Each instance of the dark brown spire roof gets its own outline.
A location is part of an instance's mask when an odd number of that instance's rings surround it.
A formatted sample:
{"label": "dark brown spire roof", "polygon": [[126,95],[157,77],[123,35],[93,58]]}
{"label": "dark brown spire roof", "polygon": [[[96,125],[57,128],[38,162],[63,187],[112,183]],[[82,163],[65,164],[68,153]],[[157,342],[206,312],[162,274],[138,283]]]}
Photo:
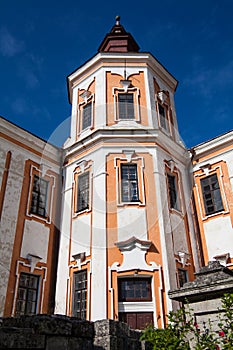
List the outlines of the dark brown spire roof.
{"label": "dark brown spire roof", "polygon": [[139,51],[139,47],[138,45],[130,33],[127,33],[124,28],[120,23],[120,16],[116,16],[116,22],[109,33],[106,35],[100,46],[98,50],[98,52],[137,52]]}

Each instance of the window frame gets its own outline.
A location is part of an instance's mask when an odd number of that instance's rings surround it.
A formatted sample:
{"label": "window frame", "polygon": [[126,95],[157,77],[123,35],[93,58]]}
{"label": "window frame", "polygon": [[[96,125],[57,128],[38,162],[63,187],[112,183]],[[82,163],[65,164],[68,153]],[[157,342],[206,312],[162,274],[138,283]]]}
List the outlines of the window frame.
{"label": "window frame", "polygon": [[[82,212],[85,211],[89,211],[90,209],[90,171],[88,170],[84,172],[77,175],[77,188],[76,207],[76,212],[77,214]],[[80,205],[80,204],[79,200],[81,196],[80,193],[80,186],[83,179],[84,179],[86,178],[88,179],[87,184],[84,184],[83,187],[85,187],[81,190],[85,193],[85,205]]]}
{"label": "window frame", "polygon": [[[15,311],[15,315],[35,315],[37,312],[38,305],[39,299],[40,277],[40,275],[32,274],[24,272],[21,272],[19,278],[17,294],[16,301]],[[35,278],[36,282],[36,287],[24,286],[22,280],[20,279],[24,276],[26,278]],[[24,310],[23,312],[18,311],[18,306],[20,302],[24,302],[25,303]],[[34,303],[34,312],[27,312],[28,307],[29,303]],[[29,296],[32,291],[36,292],[35,300],[30,300]],[[25,299],[23,299],[19,297],[22,290],[24,290],[25,297]]]}
{"label": "window frame", "polygon": [[[125,278],[118,278],[118,302],[143,302],[152,301],[152,285],[151,287],[152,282],[152,278],[150,277],[129,277]],[[139,297],[135,296],[131,297],[123,296],[123,294],[122,287],[123,283],[138,282],[147,282],[147,284],[146,288],[148,288],[148,295],[145,297]],[[136,291],[135,287],[134,285],[133,292],[135,292]]]}
{"label": "window frame", "polygon": [[[120,166],[120,184],[121,194],[120,192],[121,203],[136,203],[140,202],[139,186],[138,181],[139,178],[138,173],[138,165],[134,163],[121,163]],[[133,174],[130,174],[130,168],[133,169],[134,167],[135,171],[135,175],[136,175],[135,179],[129,177]],[[124,188],[126,184],[128,189],[128,190],[127,194],[128,198],[124,199]],[[124,179],[123,176],[124,173],[123,168],[127,168],[126,167],[128,168],[127,173],[127,178]],[[137,198],[133,199],[132,201],[133,193],[130,193],[135,190],[136,188],[136,192]],[[134,184],[133,186],[131,185]]]}
{"label": "window frame", "polygon": [[[218,178],[218,174],[216,172],[214,173],[209,175],[204,177],[205,178],[200,179],[200,184],[202,195],[203,204],[204,206],[205,216],[209,216],[215,214],[225,211],[223,197],[221,191],[220,183]],[[215,182],[217,182],[218,186],[216,189],[212,189],[204,191],[204,181],[205,181],[212,178],[212,180],[214,176],[216,178]],[[217,201],[215,197],[215,193],[216,191],[219,195],[220,201],[219,200]],[[217,209],[216,204],[217,202],[221,202],[221,208]],[[214,209],[210,212],[208,211],[208,207],[210,207],[211,205]],[[207,202],[210,201],[211,199],[212,204],[208,205]],[[205,195],[209,195],[211,197],[209,198],[205,198]],[[209,182],[209,186],[213,185],[213,182],[212,184],[210,180]],[[206,187],[208,185],[207,183]]]}
{"label": "window frame", "polygon": [[184,284],[188,282],[189,280],[188,276],[188,272],[187,270],[182,268],[178,268],[177,271],[178,280],[179,288],[182,288]]}
{"label": "window frame", "polygon": [[82,113],[82,126],[81,131],[83,131],[87,129],[92,127],[92,123],[93,109],[93,105],[92,101],[88,101],[84,106],[83,104]]}
{"label": "window frame", "polygon": [[[161,104],[163,103],[158,102],[158,110],[159,122],[160,128],[170,134],[170,128],[168,106],[165,104]],[[160,109],[161,108],[162,108],[164,112],[164,115],[161,114]]]}
{"label": "window frame", "polygon": [[[119,92],[118,95],[118,99],[117,103],[118,107],[118,119],[121,120],[135,120],[134,98],[134,93],[132,92]],[[127,97],[130,97],[130,100],[132,100],[132,102],[129,102]],[[126,98],[122,100],[124,101],[121,101],[119,100],[123,97],[125,97]],[[132,112],[132,116],[131,114]]]}
{"label": "window frame", "polygon": [[[88,298],[87,300],[88,294],[88,281],[87,276],[88,274],[87,269],[83,269],[85,270],[81,270],[73,272],[73,297],[72,314],[75,318],[76,317],[81,320],[86,320],[87,318],[87,312]],[[84,284],[85,285],[80,287],[82,288],[76,288],[76,277],[80,275],[80,284]],[[78,297],[76,301],[76,293],[80,292],[80,298],[79,300]],[[80,303],[80,308],[76,307],[76,303]],[[77,313],[79,313],[80,317],[77,316]],[[83,296],[84,294],[85,298],[83,300]],[[84,276],[84,278],[81,277]],[[85,317],[84,315],[85,312]]]}
{"label": "window frame", "polygon": [[[33,174],[32,184],[31,191],[31,195],[29,209],[29,214],[39,216],[43,218],[48,218],[48,209],[49,189],[49,185],[50,181],[43,178],[37,174]],[[33,195],[35,195],[36,193],[36,210],[32,210],[33,206],[32,204],[33,200]],[[42,193],[41,195],[41,183],[47,184],[46,185],[45,193]],[[39,191],[35,190],[35,180],[38,179],[39,183]],[[40,206],[40,196],[42,196],[43,194],[43,201],[44,205],[42,206]],[[40,209],[43,210],[43,213],[40,213],[39,211]]]}
{"label": "window frame", "polygon": [[[169,202],[169,207],[171,210],[175,210],[181,212],[181,204],[179,187],[178,182],[178,175],[175,173],[173,173],[167,172],[167,183]],[[172,185],[169,179],[173,179],[174,181]],[[175,200],[174,198],[175,195]]]}

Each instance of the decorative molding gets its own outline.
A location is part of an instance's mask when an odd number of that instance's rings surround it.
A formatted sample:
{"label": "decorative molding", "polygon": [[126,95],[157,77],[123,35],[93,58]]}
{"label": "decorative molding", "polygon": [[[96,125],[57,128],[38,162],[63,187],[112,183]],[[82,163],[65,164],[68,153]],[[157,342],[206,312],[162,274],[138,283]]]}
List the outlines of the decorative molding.
{"label": "decorative molding", "polygon": [[131,163],[133,158],[135,158],[136,155],[135,150],[124,150],[122,151],[126,157],[127,161],[127,162]]}
{"label": "decorative molding", "polygon": [[159,269],[155,262],[150,262],[150,265],[148,265],[145,259],[145,255],[152,243],[151,241],[143,241],[139,239],[134,236],[132,236],[129,240],[123,241],[115,243],[115,244],[123,255],[123,262],[121,266],[116,261],[115,265],[113,264],[111,268],[119,272],[133,270],[137,273],[139,270],[148,271],[153,271]]}
{"label": "decorative molding", "polygon": [[30,271],[32,274],[34,270],[37,264],[40,260],[41,260],[43,259],[39,256],[33,255],[35,254],[28,253],[27,256],[28,262],[29,260],[30,267]]}
{"label": "decorative molding", "polygon": [[190,256],[190,254],[183,251],[178,251],[178,255],[180,260],[177,261],[180,263],[181,263],[183,267],[188,266],[186,265],[191,265],[187,263],[188,259],[190,259],[191,254]]}

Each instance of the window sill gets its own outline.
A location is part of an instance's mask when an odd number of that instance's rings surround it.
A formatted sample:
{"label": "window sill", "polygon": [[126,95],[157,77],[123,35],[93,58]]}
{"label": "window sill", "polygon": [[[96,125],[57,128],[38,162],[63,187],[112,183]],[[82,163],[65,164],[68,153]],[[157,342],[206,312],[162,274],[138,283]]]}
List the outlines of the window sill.
{"label": "window sill", "polygon": [[203,217],[202,218],[203,220],[207,220],[212,218],[218,216],[226,215],[230,213],[231,212],[227,211],[221,210],[223,211],[219,211],[211,214],[206,215]]}
{"label": "window sill", "polygon": [[121,202],[116,205],[120,207],[127,206],[137,206],[144,207],[145,205],[146,204],[140,201],[137,201],[133,202]]}
{"label": "window sill", "polygon": [[77,212],[74,212],[73,218],[75,218],[83,214],[87,214],[91,212],[91,209],[84,209]]}

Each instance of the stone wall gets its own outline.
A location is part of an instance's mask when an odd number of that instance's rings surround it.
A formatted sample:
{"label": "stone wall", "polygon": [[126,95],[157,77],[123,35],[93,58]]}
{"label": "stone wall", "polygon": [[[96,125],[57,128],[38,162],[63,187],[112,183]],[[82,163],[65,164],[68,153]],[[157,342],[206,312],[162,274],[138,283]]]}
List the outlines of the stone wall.
{"label": "stone wall", "polygon": [[51,316],[47,315],[38,315],[34,316],[24,316],[12,318],[0,318],[0,349],[30,349],[53,350],[126,350],[146,350],[146,344],[140,341],[140,332],[136,331],[130,329],[127,324],[111,320],[102,320],[94,322],[86,321],[79,321],[76,319],[65,316],[55,315]]}

